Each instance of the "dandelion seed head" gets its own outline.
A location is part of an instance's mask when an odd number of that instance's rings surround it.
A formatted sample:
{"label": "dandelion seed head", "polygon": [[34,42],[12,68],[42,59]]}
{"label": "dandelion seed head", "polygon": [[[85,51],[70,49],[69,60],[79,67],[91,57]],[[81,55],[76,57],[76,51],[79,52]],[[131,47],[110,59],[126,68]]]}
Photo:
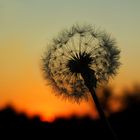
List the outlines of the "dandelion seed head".
{"label": "dandelion seed head", "polygon": [[50,46],[44,55],[42,59],[42,69],[44,74],[44,78],[50,82],[50,83],[57,92],[54,92],[57,94],[70,99],[73,99],[78,102],[82,99],[87,99],[88,97],[88,88],[87,88],[83,79],[81,75],[82,70],[85,69],[90,69],[94,71],[95,76],[97,80],[97,85],[99,85],[105,82],[108,82],[109,78],[115,76],[120,65],[119,59],[120,51],[116,45],[116,41],[112,38],[107,33],[100,31],[97,30],[90,25],[85,25],[81,26],[77,25],[73,25],[69,30],[63,30],[57,37],[53,39]]}

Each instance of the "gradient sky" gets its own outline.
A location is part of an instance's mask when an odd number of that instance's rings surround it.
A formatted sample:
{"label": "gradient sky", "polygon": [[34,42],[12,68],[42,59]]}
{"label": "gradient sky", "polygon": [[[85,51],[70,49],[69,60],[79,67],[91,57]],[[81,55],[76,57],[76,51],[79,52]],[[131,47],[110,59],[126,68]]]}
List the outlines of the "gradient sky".
{"label": "gradient sky", "polygon": [[80,116],[87,114],[93,114],[91,102],[82,102],[80,105],[66,101],[62,101],[61,99],[54,96],[51,92],[52,92],[51,88],[46,86],[40,70],[40,58],[49,41],[54,37],[64,28],[69,28],[72,24],[79,23],[89,23],[106,30],[108,32],[117,40],[118,45],[121,50],[121,61],[122,65],[118,72],[118,75],[110,82],[116,90],[118,90],[126,86],[131,86],[134,82],[140,83],[140,38],[140,0],[0,0],[0,108],[7,104],[11,104],[15,106],[18,111],[25,111],[30,114],[41,114],[45,119],[52,120],[57,116],[67,116],[74,113]]}

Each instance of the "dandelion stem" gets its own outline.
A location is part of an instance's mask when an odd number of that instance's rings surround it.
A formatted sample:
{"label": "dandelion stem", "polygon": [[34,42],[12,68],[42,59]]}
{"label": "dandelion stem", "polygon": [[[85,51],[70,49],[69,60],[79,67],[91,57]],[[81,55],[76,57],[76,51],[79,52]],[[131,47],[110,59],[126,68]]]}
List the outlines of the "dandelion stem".
{"label": "dandelion stem", "polygon": [[98,99],[96,95],[95,89],[94,88],[90,88],[89,90],[95,103],[97,109],[101,119],[105,126],[112,139],[113,140],[117,140],[116,134],[114,132],[107,118],[106,117],[101,105],[100,104]]}
{"label": "dandelion stem", "polygon": [[109,135],[111,136],[112,140],[117,140],[116,135],[113,130],[107,118],[106,117],[102,107],[99,101],[97,96],[96,95],[96,90],[95,92],[96,84],[96,80],[97,80],[94,76],[94,71],[88,68],[85,69],[84,68],[81,74],[81,75],[83,78],[85,82],[85,84],[89,90],[91,94],[97,109],[101,119],[104,124]]}

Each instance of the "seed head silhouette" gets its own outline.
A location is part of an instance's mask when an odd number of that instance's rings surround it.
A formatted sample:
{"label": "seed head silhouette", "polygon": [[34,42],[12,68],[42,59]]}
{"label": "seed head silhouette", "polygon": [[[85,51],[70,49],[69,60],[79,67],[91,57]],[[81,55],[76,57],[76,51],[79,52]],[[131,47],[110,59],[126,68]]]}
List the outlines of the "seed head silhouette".
{"label": "seed head silhouette", "polygon": [[68,30],[64,30],[59,34],[57,38],[53,39],[50,45],[44,55],[42,60],[43,60],[42,66],[44,74],[45,79],[48,80],[55,90],[57,90],[55,93],[69,99],[73,99],[78,102],[82,99],[88,99],[88,95],[89,87],[95,88],[99,85],[105,82],[108,82],[109,78],[115,75],[120,64],[119,60],[119,56],[120,52],[116,45],[115,40],[111,38],[108,34],[103,31],[99,31],[94,28],[90,25],[84,25],[82,26],[78,25],[74,25]]}
{"label": "seed head silhouette", "polygon": [[77,24],[72,26],[69,30],[63,30],[58,36],[58,37],[53,39],[51,43],[44,55],[42,59],[42,69],[44,73],[44,77],[56,91],[56,94],[69,99],[72,99],[77,102],[80,102],[81,99],[88,99],[90,92],[93,99],[102,121],[103,121],[108,131],[112,138],[112,139],[117,140],[116,136],[109,123],[105,115],[98,99],[96,95],[96,87],[101,84],[108,81],[111,77],[115,76],[120,65],[119,59],[120,51],[117,46],[115,39],[111,38],[111,36],[104,31],[97,30],[90,25],[85,25],[81,26]]}

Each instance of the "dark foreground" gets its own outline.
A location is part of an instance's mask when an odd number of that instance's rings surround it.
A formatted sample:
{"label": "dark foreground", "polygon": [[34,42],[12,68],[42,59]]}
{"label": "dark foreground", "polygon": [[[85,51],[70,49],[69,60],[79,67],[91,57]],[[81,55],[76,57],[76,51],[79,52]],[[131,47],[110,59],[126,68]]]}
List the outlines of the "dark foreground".
{"label": "dark foreground", "polygon": [[[34,138],[41,139],[52,139],[56,137],[56,139],[77,139],[75,138],[82,139],[80,138],[98,140],[107,139],[111,139],[106,130],[103,126],[101,121],[99,120],[93,120],[87,117],[80,119],[74,117],[68,120],[64,119],[59,119],[52,123],[45,122],[41,122],[39,118],[40,117],[34,117],[33,119],[29,119],[23,114],[21,114],[17,115],[10,107],[0,111],[0,140],[5,139],[10,136],[11,139],[31,139],[36,139]],[[122,112],[116,113],[111,115],[109,119],[113,128],[117,135],[119,140],[125,140],[129,139],[136,140],[140,140],[140,106],[136,107],[138,108],[130,108]]]}

